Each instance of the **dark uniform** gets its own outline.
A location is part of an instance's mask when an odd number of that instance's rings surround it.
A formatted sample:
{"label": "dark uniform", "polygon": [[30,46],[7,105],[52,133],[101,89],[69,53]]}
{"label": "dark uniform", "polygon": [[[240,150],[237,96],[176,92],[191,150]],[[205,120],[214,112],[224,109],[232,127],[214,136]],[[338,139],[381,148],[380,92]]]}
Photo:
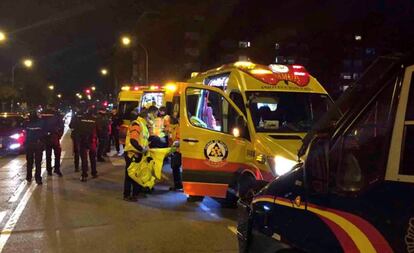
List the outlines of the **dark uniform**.
{"label": "dark uniform", "polygon": [[56,111],[50,111],[45,118],[45,122],[47,134],[46,141],[46,167],[48,175],[52,175],[52,150],[55,158],[54,165],[54,170],[53,172],[62,177],[62,174],[60,168],[61,149],[60,140],[63,134],[64,130],[64,123],[61,115]]}
{"label": "dark uniform", "polygon": [[73,115],[70,123],[69,126],[71,129],[71,137],[73,146],[73,150],[74,162],[75,172],[77,172],[79,171],[80,151],[80,141],[79,137],[75,128],[76,122],[79,122],[81,119],[83,114],[77,113]]}
{"label": "dark uniform", "polygon": [[120,152],[119,133],[119,129],[122,122],[119,117],[117,113],[113,113],[111,117],[111,133],[110,137],[111,141],[110,140],[109,147],[112,140],[114,142],[115,148],[118,154]]}
{"label": "dark uniform", "polygon": [[82,170],[81,181],[86,182],[88,175],[88,156],[90,161],[91,167],[91,173],[94,178],[97,177],[96,162],[97,140],[97,129],[96,118],[90,114],[87,114],[81,117],[76,118],[72,125],[76,134],[76,138],[78,138],[79,142],[80,153],[81,163]]}
{"label": "dark uniform", "polygon": [[102,162],[105,161],[103,157],[104,156],[106,156],[107,145],[109,141],[110,127],[110,121],[106,114],[104,112],[100,111],[96,120],[97,126],[98,145],[97,160]]}
{"label": "dark uniform", "polygon": [[26,125],[25,129],[26,131],[26,140],[25,144],[26,150],[27,172],[26,179],[30,183],[32,179],[33,164],[35,164],[35,177],[36,183],[40,185],[42,184],[41,169],[42,157],[43,151],[45,147],[44,143],[46,135],[45,126],[44,122],[39,116],[36,112],[32,112],[30,116],[29,121]]}

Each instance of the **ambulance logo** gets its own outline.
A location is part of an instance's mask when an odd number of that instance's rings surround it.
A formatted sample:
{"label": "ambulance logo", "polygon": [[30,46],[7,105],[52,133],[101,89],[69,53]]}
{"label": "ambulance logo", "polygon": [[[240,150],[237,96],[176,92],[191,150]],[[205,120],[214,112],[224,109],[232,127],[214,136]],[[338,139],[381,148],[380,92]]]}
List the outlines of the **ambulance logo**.
{"label": "ambulance logo", "polygon": [[209,163],[219,165],[225,161],[228,155],[228,149],[226,144],[218,140],[213,140],[209,142],[205,146],[204,150],[204,154],[207,159]]}

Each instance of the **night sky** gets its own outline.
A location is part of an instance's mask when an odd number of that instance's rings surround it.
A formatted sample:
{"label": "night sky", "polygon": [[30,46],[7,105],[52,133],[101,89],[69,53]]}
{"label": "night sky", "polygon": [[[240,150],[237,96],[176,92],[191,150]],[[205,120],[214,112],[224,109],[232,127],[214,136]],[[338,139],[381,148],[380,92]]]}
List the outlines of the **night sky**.
{"label": "night sky", "polygon": [[[22,57],[30,54],[36,61],[35,73],[48,82],[55,83],[62,92],[72,92],[93,83],[104,86],[106,82],[113,82],[112,78],[105,80],[99,75],[99,68],[113,66],[113,56],[116,54],[120,35],[136,31],[150,51],[150,73],[152,81],[164,81],[170,79],[183,78],[184,72],[180,72],[184,32],[195,27],[181,28],[188,23],[188,16],[203,15],[205,27],[198,28],[206,37],[206,43],[201,48],[199,60],[202,68],[216,66],[226,61],[226,50],[236,50],[233,45],[240,40],[248,40],[261,47],[252,49],[253,59],[266,63],[272,61],[274,52],[271,44],[280,39],[274,31],[293,30],[297,40],[302,39],[309,44],[327,34],[350,33],[365,33],[377,26],[376,22],[382,25],[386,23],[400,28],[397,32],[405,31],[408,26],[398,16],[412,16],[413,4],[411,0],[399,1],[324,1],[262,1],[230,0],[226,1],[210,0],[203,1],[143,0],[72,0],[0,0],[0,30],[7,32],[10,38],[5,45],[0,46],[0,71],[5,79],[9,74],[11,66]],[[138,21],[144,12],[158,12],[158,16]],[[123,52],[127,64],[130,60],[127,54]],[[318,71],[318,64],[309,67]],[[380,38],[371,38],[377,42]],[[323,46],[316,50],[323,50]]]}

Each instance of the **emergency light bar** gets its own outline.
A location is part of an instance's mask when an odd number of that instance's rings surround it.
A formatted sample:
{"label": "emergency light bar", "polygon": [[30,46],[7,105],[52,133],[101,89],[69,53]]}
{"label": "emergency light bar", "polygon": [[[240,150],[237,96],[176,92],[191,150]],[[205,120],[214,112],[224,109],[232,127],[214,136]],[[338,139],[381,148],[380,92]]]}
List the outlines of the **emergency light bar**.
{"label": "emergency light bar", "polygon": [[310,80],[310,75],[303,66],[299,65],[290,65],[272,64],[268,66],[259,65],[253,64],[246,68],[242,67],[240,68],[249,74],[265,83],[273,85],[277,85],[281,81],[286,81],[294,83],[299,86],[303,87],[308,85]]}

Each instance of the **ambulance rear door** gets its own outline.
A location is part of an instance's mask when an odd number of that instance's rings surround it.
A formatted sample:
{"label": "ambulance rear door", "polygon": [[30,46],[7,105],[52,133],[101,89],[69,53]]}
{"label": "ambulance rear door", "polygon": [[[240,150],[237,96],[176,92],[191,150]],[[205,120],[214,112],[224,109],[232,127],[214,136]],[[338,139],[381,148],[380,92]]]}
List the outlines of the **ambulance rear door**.
{"label": "ambulance rear door", "polygon": [[209,196],[222,198],[226,197],[228,186],[234,181],[236,172],[246,167],[245,163],[246,159],[246,147],[250,141],[245,118],[242,113],[223,91],[217,88],[196,84],[185,84],[180,87],[181,94],[180,102],[181,106],[180,113],[180,150],[182,155],[183,181],[184,189],[185,193],[191,196]]}

